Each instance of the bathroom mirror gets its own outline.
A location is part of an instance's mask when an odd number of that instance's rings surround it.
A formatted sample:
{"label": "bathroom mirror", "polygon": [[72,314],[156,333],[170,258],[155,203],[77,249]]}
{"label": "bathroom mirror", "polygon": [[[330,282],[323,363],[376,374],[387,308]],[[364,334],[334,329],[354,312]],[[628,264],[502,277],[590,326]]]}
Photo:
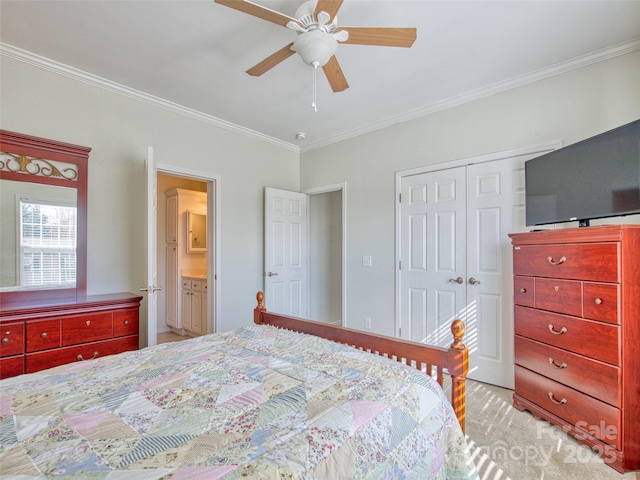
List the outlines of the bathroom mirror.
{"label": "bathroom mirror", "polygon": [[207,252],[207,240],[206,236],[207,232],[207,223],[205,214],[197,214],[187,210],[187,230],[188,234],[187,249],[187,253],[192,253]]}
{"label": "bathroom mirror", "polygon": [[0,246],[0,302],[68,298],[86,295],[87,163],[90,148],[78,146],[7,131],[0,129],[0,227],[3,231]]}

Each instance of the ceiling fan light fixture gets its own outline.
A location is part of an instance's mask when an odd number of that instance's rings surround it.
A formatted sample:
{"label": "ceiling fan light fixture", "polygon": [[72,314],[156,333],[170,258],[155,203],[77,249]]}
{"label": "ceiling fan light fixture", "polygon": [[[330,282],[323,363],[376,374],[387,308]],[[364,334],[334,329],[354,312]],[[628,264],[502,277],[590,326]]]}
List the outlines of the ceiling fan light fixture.
{"label": "ceiling fan light fixture", "polygon": [[337,19],[334,17],[333,22],[329,23],[331,18],[329,14],[323,11],[319,12],[316,18],[316,14],[317,0],[309,0],[302,4],[295,12],[294,16],[301,25],[306,29],[310,27],[322,27],[329,33],[335,29]]}
{"label": "ceiling fan light fixture", "polygon": [[344,0],[306,0],[297,10],[294,18],[260,5],[251,0],[214,0],[215,2],[245,13],[287,28],[297,33],[297,38],[290,43],[247,70],[246,73],[253,76],[260,76],[297,52],[305,63],[313,68],[314,101],[312,105],[315,109],[315,88],[318,66],[322,68],[333,92],[341,92],[350,87],[336,57],[338,42],[360,45],[399,47],[410,48],[415,41],[417,34],[416,28],[385,27],[338,27],[337,14]]}
{"label": "ceiling fan light fixture", "polygon": [[336,39],[331,35],[319,30],[312,30],[297,36],[293,43],[292,49],[298,53],[306,64],[310,66],[324,66],[337,51],[338,43]]}

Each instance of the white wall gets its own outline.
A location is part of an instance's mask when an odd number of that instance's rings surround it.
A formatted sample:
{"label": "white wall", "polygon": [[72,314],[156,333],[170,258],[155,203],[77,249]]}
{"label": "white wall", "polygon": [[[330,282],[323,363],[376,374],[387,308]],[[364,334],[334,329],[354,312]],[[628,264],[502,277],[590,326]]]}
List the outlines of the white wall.
{"label": "white wall", "polygon": [[342,190],[310,195],[308,199],[309,219],[309,287],[310,293],[308,303],[309,319],[320,321],[341,324],[342,316]]}
{"label": "white wall", "polygon": [[[256,292],[263,288],[263,190],[265,186],[299,191],[299,155],[295,152],[178,114],[11,59],[3,57],[0,75],[1,128],[93,148],[89,158],[88,253],[88,294],[95,294],[127,291],[136,292],[146,283],[145,266],[145,159],[148,145],[153,146],[156,162],[219,175],[221,195],[221,254],[218,279],[221,283],[221,328],[225,330],[241,325],[251,324]],[[146,313],[144,300],[142,314]]]}
{"label": "white wall", "polygon": [[[302,154],[299,162],[297,153],[115,94],[3,56],[0,77],[1,128],[94,148],[89,159],[89,212],[88,293],[135,292],[145,283],[144,160],[148,144],[154,146],[157,162],[220,175],[222,192],[220,280],[222,287],[222,329],[249,324],[256,291],[262,288],[263,186],[297,190],[345,182],[349,182],[347,258],[348,323],[355,326],[366,316],[372,317],[374,331],[392,335],[394,328],[394,172],[493,152],[532,146],[560,139],[567,145],[640,118],[640,52],[634,52],[424,117]],[[361,266],[362,254],[372,255],[373,267]]]}
{"label": "white wall", "polygon": [[[347,322],[353,326],[362,325],[363,317],[371,317],[373,330],[388,335],[394,334],[395,290],[394,278],[395,200],[395,172],[407,169],[560,140],[567,145],[640,118],[640,51],[632,53],[517,88],[495,95],[302,154],[301,159],[301,189],[347,181],[349,185],[347,237]],[[362,254],[372,255],[372,267],[361,267]]]}

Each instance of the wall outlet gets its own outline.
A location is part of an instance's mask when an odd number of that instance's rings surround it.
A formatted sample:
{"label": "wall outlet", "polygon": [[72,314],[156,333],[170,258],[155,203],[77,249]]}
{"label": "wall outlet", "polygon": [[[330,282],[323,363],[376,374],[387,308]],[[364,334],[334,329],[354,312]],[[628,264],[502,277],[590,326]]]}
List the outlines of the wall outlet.
{"label": "wall outlet", "polygon": [[371,267],[372,265],[372,259],[371,255],[363,255],[362,260],[362,265],[365,267]]}
{"label": "wall outlet", "polygon": [[371,330],[371,318],[369,317],[365,317],[364,320],[364,325],[365,329],[370,330]]}

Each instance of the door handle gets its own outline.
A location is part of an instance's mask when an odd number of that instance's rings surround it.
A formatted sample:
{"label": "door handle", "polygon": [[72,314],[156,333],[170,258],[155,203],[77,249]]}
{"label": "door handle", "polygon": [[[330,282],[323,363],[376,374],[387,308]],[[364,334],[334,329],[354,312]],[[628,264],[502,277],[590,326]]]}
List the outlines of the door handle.
{"label": "door handle", "polygon": [[267,276],[272,277],[272,276],[276,276],[279,274],[277,273],[269,272],[268,271]]}
{"label": "door handle", "polygon": [[475,279],[476,278],[471,277],[470,279],[469,277],[468,283],[471,285],[477,285],[481,283],[482,282]]}
{"label": "door handle", "polygon": [[154,293],[157,291],[163,290],[162,289],[162,287],[150,286],[149,287],[141,288],[140,287],[140,291],[144,291],[152,293]]}
{"label": "door handle", "polygon": [[464,283],[464,281],[462,277],[458,277],[455,279],[449,279],[450,284],[451,283],[455,283],[460,284]]}

